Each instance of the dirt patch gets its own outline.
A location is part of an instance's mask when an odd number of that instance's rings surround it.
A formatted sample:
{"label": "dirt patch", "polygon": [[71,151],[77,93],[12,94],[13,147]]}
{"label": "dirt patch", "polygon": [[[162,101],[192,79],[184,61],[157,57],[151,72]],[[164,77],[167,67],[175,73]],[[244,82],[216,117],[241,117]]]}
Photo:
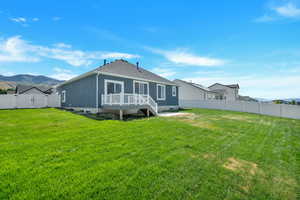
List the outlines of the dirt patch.
{"label": "dirt patch", "polygon": [[193,113],[176,113],[176,115],[165,115],[162,117],[169,117],[173,119],[187,123],[193,126],[202,128],[211,129],[218,129],[211,123],[210,123],[203,119],[200,118],[202,117]]}
{"label": "dirt patch", "polygon": [[211,129],[217,129],[217,127],[216,127],[210,123],[203,121],[199,121],[187,119],[181,119],[179,120],[187,123],[193,126],[202,128]]}
{"label": "dirt patch", "polygon": [[213,154],[212,154],[206,153],[208,154],[204,154],[203,157],[205,159],[214,159],[216,156]]}
{"label": "dirt patch", "polygon": [[192,113],[179,113],[181,114],[174,117],[185,119],[195,120],[197,117],[197,115]]}
{"label": "dirt patch", "polygon": [[296,180],[292,178],[282,177],[276,177],[273,179],[275,183],[284,184],[290,186],[297,186],[297,182]]}
{"label": "dirt patch", "polygon": [[223,167],[232,171],[242,172],[246,173],[250,173],[251,175],[255,175],[258,171],[258,167],[256,163],[253,163],[248,161],[236,159],[232,157],[230,159],[229,157],[223,166]]}
{"label": "dirt patch", "polygon": [[250,117],[249,117],[242,115],[223,115],[222,118],[233,120],[237,120],[241,121],[252,122]]}
{"label": "dirt patch", "polygon": [[195,118],[196,116],[195,114],[191,113],[180,113],[176,112],[178,113],[163,113],[159,114],[159,116],[164,117],[182,117],[191,118]]}
{"label": "dirt patch", "polygon": [[250,190],[250,186],[248,185],[243,185],[245,186],[240,186],[240,188],[246,192],[249,192]]}

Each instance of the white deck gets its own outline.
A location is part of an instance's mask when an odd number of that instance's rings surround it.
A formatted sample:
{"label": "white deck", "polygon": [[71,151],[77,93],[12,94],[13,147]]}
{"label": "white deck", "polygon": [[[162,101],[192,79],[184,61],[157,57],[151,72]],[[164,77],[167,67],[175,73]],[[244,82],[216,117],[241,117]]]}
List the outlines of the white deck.
{"label": "white deck", "polygon": [[150,95],[131,94],[127,93],[122,93],[118,94],[103,94],[101,97],[101,105],[105,107],[106,106],[118,106],[122,107],[134,106],[139,107],[143,105],[151,108],[155,115],[158,113],[158,106],[156,102],[154,101]]}

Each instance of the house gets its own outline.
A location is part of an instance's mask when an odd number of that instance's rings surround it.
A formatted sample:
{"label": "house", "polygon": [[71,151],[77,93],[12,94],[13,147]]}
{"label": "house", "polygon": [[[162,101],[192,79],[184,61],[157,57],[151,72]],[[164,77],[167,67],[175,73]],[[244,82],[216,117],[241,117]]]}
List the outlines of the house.
{"label": "house", "polygon": [[190,82],[185,81],[183,80],[175,79],[174,81],[179,87],[179,99],[182,100],[208,100],[215,99],[218,94],[218,93],[212,91],[208,88],[202,85]]}
{"label": "house", "polygon": [[239,84],[225,85],[217,83],[216,83],[208,87],[195,83],[189,82],[183,80],[175,79],[174,81],[179,87],[179,99],[182,100],[214,100],[212,99],[221,100],[227,100],[231,101],[240,100],[239,91]]}
{"label": "house", "polygon": [[239,100],[239,85],[237,84],[225,85],[218,83],[216,83],[208,87],[211,91],[217,93],[216,99],[224,100],[233,101]]}
{"label": "house", "polygon": [[53,92],[53,88],[49,86],[39,85],[31,85],[19,84],[16,86],[16,90],[15,93],[18,94],[42,94],[47,95],[52,93]]}
{"label": "house", "polygon": [[125,113],[134,113],[141,110],[149,115],[151,113],[156,115],[159,111],[173,109],[178,109],[178,88],[175,83],[157,75],[140,67],[138,62],[136,65],[132,64],[125,60],[120,59],[107,64],[105,60],[103,65],[91,71],[74,78],[57,86],[57,90],[61,97],[61,103],[62,107],[71,109],[89,111],[93,113],[106,112],[118,112],[121,116]]}

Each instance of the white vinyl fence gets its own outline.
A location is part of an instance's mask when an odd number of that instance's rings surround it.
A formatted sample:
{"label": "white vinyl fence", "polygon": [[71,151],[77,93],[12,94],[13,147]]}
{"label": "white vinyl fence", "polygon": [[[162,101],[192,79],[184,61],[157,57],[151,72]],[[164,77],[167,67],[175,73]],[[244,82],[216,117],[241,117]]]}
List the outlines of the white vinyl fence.
{"label": "white vinyl fence", "polygon": [[10,94],[6,95],[0,95],[0,109],[4,109],[25,108],[35,108],[56,107],[60,107],[61,105],[60,96],[57,94],[46,95],[40,94],[23,94],[17,95],[13,94]]}
{"label": "white vinyl fence", "polygon": [[215,109],[228,110],[244,112],[254,113],[266,115],[276,116],[296,119],[300,119],[300,106],[294,105],[279,104],[267,103],[256,102],[238,101],[213,100],[180,100],[179,103],[181,108],[202,108]]}

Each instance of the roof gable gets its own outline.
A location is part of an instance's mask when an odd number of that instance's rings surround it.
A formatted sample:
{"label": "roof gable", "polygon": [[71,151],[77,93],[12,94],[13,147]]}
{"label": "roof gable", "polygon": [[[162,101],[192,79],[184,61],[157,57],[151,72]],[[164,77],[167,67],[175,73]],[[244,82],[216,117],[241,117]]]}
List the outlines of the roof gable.
{"label": "roof gable", "polygon": [[150,82],[154,82],[169,85],[175,85],[177,84],[173,82],[147,70],[130,63],[128,61],[121,59],[120,59],[113,62],[105,64],[91,71],[85,73],[67,81],[66,81],[56,87],[58,87],[76,81],[91,75],[99,73],[100,74],[122,77],[130,79],[141,80]]}
{"label": "roof gable", "polygon": [[163,83],[173,85],[175,85],[175,83],[169,80],[151,72],[142,68],[142,67],[132,64],[127,61],[121,59],[107,64],[96,69],[98,71],[101,73],[108,73],[113,75],[117,75],[127,77],[146,80],[150,81]]}
{"label": "roof gable", "polygon": [[25,85],[19,84],[16,87],[16,89],[17,93],[21,94],[32,89],[36,89],[43,93],[48,93],[51,91],[48,91],[52,88],[51,87],[45,86],[29,85]]}
{"label": "roof gable", "polygon": [[213,92],[213,93],[215,92],[206,87],[202,85],[194,83],[191,83],[183,80],[177,79],[173,80],[176,82],[177,81],[184,83],[198,89],[208,92]]}

